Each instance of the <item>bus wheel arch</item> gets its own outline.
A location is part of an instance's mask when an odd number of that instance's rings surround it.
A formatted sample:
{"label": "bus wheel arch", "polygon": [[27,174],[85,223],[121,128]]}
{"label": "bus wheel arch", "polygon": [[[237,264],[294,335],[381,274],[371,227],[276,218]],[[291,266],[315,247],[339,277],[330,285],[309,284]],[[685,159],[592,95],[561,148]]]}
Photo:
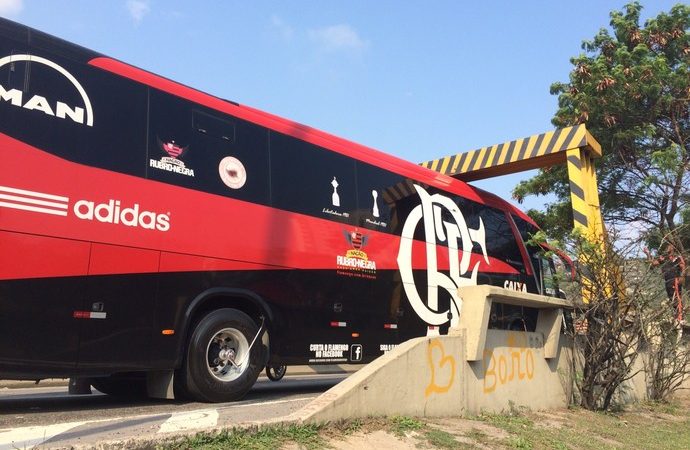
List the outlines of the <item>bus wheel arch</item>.
{"label": "bus wheel arch", "polygon": [[255,294],[247,291],[224,289],[210,289],[195,299],[190,306],[185,317],[185,334],[182,340],[182,361],[175,375],[175,396],[191,398],[204,401],[229,401],[241,398],[251,387],[268,360],[268,331],[272,322],[272,314],[265,301]]}
{"label": "bus wheel arch", "polygon": [[[217,309],[226,308],[236,309],[248,315],[259,327],[264,323],[265,331],[263,340],[267,350],[269,344],[268,340],[273,330],[274,316],[267,302],[259,295],[246,289],[224,288],[211,288],[197,295],[186,310],[182,325],[183,334],[180,345],[186,346],[193,328],[204,316]],[[268,358],[268,351],[266,357]]]}

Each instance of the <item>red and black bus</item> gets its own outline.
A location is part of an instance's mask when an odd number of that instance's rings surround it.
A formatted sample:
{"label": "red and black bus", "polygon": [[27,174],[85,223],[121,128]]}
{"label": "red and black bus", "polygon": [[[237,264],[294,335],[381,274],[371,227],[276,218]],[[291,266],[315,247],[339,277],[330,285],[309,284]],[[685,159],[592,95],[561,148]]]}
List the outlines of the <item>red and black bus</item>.
{"label": "red and black bus", "polygon": [[[221,99],[2,18],[0,21],[0,379],[39,379],[49,377],[88,377],[101,391],[115,393],[148,385],[151,392],[173,385],[175,394],[205,401],[228,401],[246,394],[264,367],[300,364],[366,363],[408,338],[446,331],[463,310],[457,286],[489,284],[537,293],[545,291],[538,253],[523,243],[536,226],[524,213],[494,195],[392,156],[234,102]],[[509,313],[495,312],[494,325],[498,327]],[[529,313],[520,318],[533,328]]]}

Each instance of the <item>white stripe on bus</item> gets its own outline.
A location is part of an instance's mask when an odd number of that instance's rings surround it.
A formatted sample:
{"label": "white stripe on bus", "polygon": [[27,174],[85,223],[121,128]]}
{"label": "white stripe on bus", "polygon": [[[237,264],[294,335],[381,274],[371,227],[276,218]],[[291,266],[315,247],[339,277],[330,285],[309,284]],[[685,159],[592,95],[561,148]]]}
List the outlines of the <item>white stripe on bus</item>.
{"label": "white stripe on bus", "polygon": [[27,205],[17,204],[5,202],[0,201],[0,207],[4,207],[9,208],[30,211],[43,213],[62,216],[67,216],[67,211],[63,211],[59,210],[45,208],[29,206]]}
{"label": "white stripe on bus", "polygon": [[67,209],[68,205],[67,203],[60,203],[42,200],[39,200],[26,197],[22,197],[14,195],[8,195],[0,193],[0,199],[19,202],[51,207],[62,209]]}
{"label": "white stripe on bus", "polygon": [[64,202],[68,202],[69,198],[67,197],[50,194],[20,189],[4,186],[0,186],[0,191],[2,191],[16,194],[25,195],[42,198]]}

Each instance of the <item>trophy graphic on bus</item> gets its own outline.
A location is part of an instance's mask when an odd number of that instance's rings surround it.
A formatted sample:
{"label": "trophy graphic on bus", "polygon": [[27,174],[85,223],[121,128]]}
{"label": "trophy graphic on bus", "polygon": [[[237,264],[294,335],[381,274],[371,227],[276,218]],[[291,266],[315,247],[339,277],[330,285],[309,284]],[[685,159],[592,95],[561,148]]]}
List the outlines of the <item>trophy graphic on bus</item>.
{"label": "trophy graphic on bus", "polygon": [[379,208],[377,202],[378,193],[376,190],[372,190],[373,204],[372,213],[374,217],[379,218],[380,216]]}
{"label": "trophy graphic on bus", "polygon": [[333,180],[330,185],[332,185],[334,190],[332,196],[332,205],[338,207],[340,206],[340,199],[339,195],[337,191],[337,188],[339,185],[335,176],[334,176]]}

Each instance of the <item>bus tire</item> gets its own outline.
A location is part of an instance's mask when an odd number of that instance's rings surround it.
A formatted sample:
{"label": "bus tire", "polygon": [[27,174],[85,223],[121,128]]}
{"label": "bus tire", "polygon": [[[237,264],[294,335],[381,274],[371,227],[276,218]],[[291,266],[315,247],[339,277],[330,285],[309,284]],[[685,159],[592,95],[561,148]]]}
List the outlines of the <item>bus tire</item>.
{"label": "bus tire", "polygon": [[267,365],[265,371],[268,378],[272,381],[276,382],[281,380],[284,376],[286,372],[287,367],[285,365],[275,366]]}
{"label": "bus tire", "polygon": [[181,375],[184,395],[200,401],[213,402],[226,402],[240,399],[251,389],[263,367],[261,362],[263,349],[261,340],[257,338],[252,349],[250,346],[259,329],[256,323],[246,314],[236,309],[225,308],[212,311],[198,321],[191,333],[188,343]]}

